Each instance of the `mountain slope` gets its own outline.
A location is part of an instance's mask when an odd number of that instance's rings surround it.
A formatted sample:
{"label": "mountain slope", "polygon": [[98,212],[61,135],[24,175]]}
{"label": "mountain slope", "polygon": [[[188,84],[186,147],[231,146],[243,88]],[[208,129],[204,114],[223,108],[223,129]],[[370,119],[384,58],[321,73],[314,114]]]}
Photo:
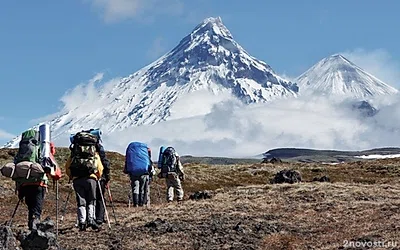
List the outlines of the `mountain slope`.
{"label": "mountain slope", "polygon": [[316,94],[350,97],[358,99],[369,98],[384,95],[396,94],[399,91],[365,71],[350,61],[340,54],[335,54],[320,61],[296,79],[296,81],[299,85],[301,92]]}
{"label": "mountain slope", "polygon": [[[214,104],[224,100],[237,100],[245,104],[266,102],[279,98],[293,97],[297,95],[298,89],[297,85],[278,76],[269,65],[251,56],[235,41],[227,28],[223,24],[219,17],[206,19],[196,27],[190,34],[183,38],[177,46],[159,59],[128,77],[113,81],[101,87],[95,95],[83,94],[72,104],[65,105],[64,109],[51,120],[53,138],[83,129],[95,127],[99,127],[107,133],[118,131],[134,126],[154,124],[162,121],[208,114]],[[19,139],[17,138],[5,146],[14,146]],[[96,89],[95,85],[98,78],[90,83],[92,88]]]}

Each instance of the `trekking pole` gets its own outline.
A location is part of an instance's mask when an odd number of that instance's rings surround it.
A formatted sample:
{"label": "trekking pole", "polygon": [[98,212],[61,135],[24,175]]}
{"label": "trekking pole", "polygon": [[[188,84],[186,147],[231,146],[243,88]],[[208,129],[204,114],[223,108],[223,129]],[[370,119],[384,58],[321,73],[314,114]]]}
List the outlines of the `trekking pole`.
{"label": "trekking pole", "polygon": [[58,223],[59,213],[59,182],[60,181],[56,180],[56,243],[58,240],[58,225],[59,221]]}
{"label": "trekking pole", "polygon": [[101,183],[100,185],[100,180],[97,180],[97,181],[99,187],[100,193],[101,199],[102,197],[102,202],[104,207],[107,220],[108,226],[111,230],[111,228],[108,212],[106,206],[104,197],[102,192]]}
{"label": "trekking pole", "polygon": [[71,195],[73,191],[73,189],[71,189],[67,196],[67,198],[65,202],[64,206],[61,212],[62,213],[61,216],[60,220],[63,221],[64,217],[66,213],[67,206]]}
{"label": "trekking pole", "polygon": [[8,221],[7,226],[11,227],[13,219],[16,213],[20,203],[21,202],[23,198],[21,199],[19,199],[17,204],[13,212],[11,219]]}
{"label": "trekking pole", "polygon": [[128,201],[128,207],[129,209],[131,205],[132,191],[131,184],[129,188]]}
{"label": "trekking pole", "polygon": [[128,195],[128,208],[130,208],[131,204],[131,190]]}
{"label": "trekking pole", "polygon": [[109,198],[112,208],[115,221],[116,225],[117,223],[117,219],[116,217],[114,205],[111,193],[110,187],[107,188],[108,192]]}

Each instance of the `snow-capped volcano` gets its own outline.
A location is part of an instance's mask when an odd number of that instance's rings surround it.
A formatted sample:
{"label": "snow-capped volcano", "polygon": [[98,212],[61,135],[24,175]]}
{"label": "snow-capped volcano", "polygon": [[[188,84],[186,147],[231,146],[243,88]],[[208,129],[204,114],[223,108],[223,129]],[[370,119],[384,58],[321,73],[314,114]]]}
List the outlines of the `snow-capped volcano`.
{"label": "snow-capped volcano", "polygon": [[[192,32],[181,40],[179,44],[169,52],[148,66],[125,78],[114,81],[96,89],[95,97],[83,94],[76,101],[76,105],[67,105],[50,121],[53,138],[88,128],[100,128],[107,133],[120,130],[134,126],[154,124],[162,121],[207,114],[215,103],[225,100],[238,100],[245,104],[266,102],[279,98],[296,97],[299,89],[296,84],[282,78],[275,73],[269,65],[249,55],[234,39],[229,31],[219,18],[208,18],[194,28]],[[20,139],[16,138],[5,146],[14,147]],[[92,81],[92,88],[96,81]]]}
{"label": "snow-capped volcano", "polygon": [[357,99],[371,98],[382,95],[388,95],[397,93],[399,91],[368,73],[350,61],[340,54],[335,54],[320,61],[296,79],[295,82],[299,84],[300,92],[305,92],[330,96],[331,95],[346,97],[351,97]]}

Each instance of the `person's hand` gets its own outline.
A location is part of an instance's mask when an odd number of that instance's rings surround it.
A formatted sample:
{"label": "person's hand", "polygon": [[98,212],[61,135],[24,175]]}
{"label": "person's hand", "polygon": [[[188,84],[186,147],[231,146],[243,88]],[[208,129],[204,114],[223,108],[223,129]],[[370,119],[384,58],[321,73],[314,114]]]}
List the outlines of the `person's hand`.
{"label": "person's hand", "polygon": [[109,189],[109,181],[105,183],[105,188],[108,189]]}

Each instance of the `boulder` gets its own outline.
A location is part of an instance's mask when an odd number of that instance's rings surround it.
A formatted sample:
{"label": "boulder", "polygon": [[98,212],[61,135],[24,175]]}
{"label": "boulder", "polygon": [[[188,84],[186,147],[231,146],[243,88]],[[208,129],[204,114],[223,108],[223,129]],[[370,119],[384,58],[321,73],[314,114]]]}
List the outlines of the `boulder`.
{"label": "boulder", "polygon": [[54,229],[55,222],[50,219],[51,218],[46,218],[45,220],[37,224],[37,230],[32,230],[29,234],[25,235],[21,235],[20,240],[22,249],[26,250],[29,249],[33,250],[50,249],[57,249],[56,235]]}
{"label": "boulder", "polygon": [[211,196],[207,191],[198,191],[194,193],[189,196],[189,199],[193,200],[210,199],[212,198],[212,194]]}
{"label": "boulder", "polygon": [[281,159],[276,157],[272,157],[271,159],[265,158],[263,159],[262,163],[266,163],[277,164],[282,163],[282,160]]}
{"label": "boulder", "polygon": [[275,177],[271,180],[271,184],[288,183],[292,184],[294,183],[301,182],[302,180],[302,178],[300,172],[294,170],[290,170],[284,169],[286,170],[282,170],[277,173],[276,173]]}

